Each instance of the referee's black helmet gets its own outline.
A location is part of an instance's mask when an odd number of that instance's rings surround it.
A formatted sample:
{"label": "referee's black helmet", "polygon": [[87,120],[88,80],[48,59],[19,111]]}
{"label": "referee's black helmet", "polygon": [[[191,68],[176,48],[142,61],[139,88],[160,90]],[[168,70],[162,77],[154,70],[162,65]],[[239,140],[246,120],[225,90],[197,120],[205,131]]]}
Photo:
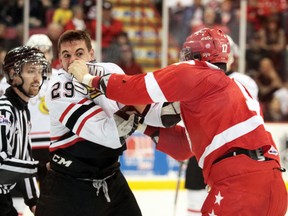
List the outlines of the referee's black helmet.
{"label": "referee's black helmet", "polygon": [[21,46],[13,49],[8,52],[5,57],[3,63],[2,68],[3,66],[3,71],[8,83],[11,84],[12,80],[10,76],[9,75],[10,70],[12,69],[18,74],[21,76],[21,73],[23,64],[30,62],[40,63],[43,67],[42,76],[43,80],[47,79],[48,77],[51,73],[51,67],[43,52],[42,52],[38,49],[34,47],[26,46]]}

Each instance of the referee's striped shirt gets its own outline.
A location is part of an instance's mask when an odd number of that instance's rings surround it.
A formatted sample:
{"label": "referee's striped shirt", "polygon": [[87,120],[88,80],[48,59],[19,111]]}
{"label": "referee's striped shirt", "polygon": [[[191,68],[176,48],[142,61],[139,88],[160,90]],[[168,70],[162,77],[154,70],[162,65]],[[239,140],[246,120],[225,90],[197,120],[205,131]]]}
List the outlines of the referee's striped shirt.
{"label": "referee's striped shirt", "polygon": [[30,206],[29,204],[36,204],[36,200],[39,195],[39,191],[36,179],[35,177],[37,173],[37,162],[32,160],[31,143],[29,135],[28,135],[31,128],[30,121],[30,113],[26,102],[20,99],[10,86],[6,91],[6,93],[0,99],[0,140],[0,195],[9,193],[16,185],[16,181],[20,187],[26,204]]}

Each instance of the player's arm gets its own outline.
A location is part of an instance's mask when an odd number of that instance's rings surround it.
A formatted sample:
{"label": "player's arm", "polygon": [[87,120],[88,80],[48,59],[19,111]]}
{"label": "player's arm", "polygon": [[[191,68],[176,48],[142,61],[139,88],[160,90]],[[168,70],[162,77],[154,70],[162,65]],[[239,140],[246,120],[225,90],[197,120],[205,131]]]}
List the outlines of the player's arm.
{"label": "player's arm", "polygon": [[[173,103],[161,102],[159,103],[155,103],[147,105],[133,105],[138,112],[144,114],[141,116],[146,116],[141,121],[148,125],[159,127],[170,127],[174,125],[180,121],[180,112],[179,103]],[[95,76],[101,76],[106,75],[113,72],[113,73],[125,75],[124,71],[120,67],[113,63],[98,63],[94,61],[87,63],[83,61],[75,61],[70,65],[68,70],[72,73],[76,71],[83,71],[83,73],[87,73],[87,68],[89,74]],[[107,114],[111,113],[110,109],[111,110],[115,110],[115,105],[121,108],[125,105],[113,102],[111,104],[111,100],[106,98],[103,94],[95,93],[96,97],[92,98],[95,103],[100,105]]]}
{"label": "player's arm", "polygon": [[[157,127],[171,127],[175,125],[180,121],[181,121],[180,110],[180,106],[179,102],[163,102],[161,103],[156,103],[150,104],[145,107],[144,111],[138,111],[143,114],[142,115],[143,119],[142,119],[141,123],[152,126]],[[142,110],[136,107],[137,110]]]}
{"label": "player's arm", "polygon": [[27,177],[36,176],[37,174],[38,168],[38,161],[29,161],[17,159],[12,157],[8,155],[7,154],[7,153],[3,151],[1,152],[0,153],[0,176],[1,176],[0,180],[0,184],[11,184],[23,179]]}
{"label": "player's arm", "polygon": [[165,102],[184,101],[195,96],[199,92],[196,92],[194,87],[198,85],[201,80],[201,76],[198,72],[196,77],[193,72],[198,71],[192,67],[193,62],[189,63],[185,63],[180,63],[172,65],[154,72],[132,76],[119,74],[110,74],[103,76],[92,76],[87,72],[77,69],[77,67],[71,69],[69,72],[75,76],[77,80],[85,84],[99,89],[100,91],[105,93],[106,97],[127,105],[140,104],[150,104],[156,102]]}
{"label": "player's arm", "polygon": [[32,212],[35,213],[35,206],[36,206],[39,195],[39,190],[38,183],[35,177],[31,177],[33,178],[28,178],[21,180],[23,181],[18,182],[16,187],[17,187],[23,196],[25,204],[29,207]]}
{"label": "player's arm", "polygon": [[10,140],[12,139],[11,135],[15,133],[14,128],[10,125],[13,125],[13,119],[16,119],[11,112],[6,111],[2,113],[2,117],[4,120],[0,127],[1,131],[0,136],[1,141],[0,144],[0,184],[11,184],[16,182],[27,177],[36,176],[37,172],[38,161],[34,161],[18,159],[12,156],[12,153],[8,151],[10,144]]}
{"label": "player's arm", "polygon": [[[148,115],[152,113],[146,113],[144,124],[139,125],[138,130],[151,137],[156,145],[156,149],[161,151],[169,155],[175,159],[181,161],[185,160],[191,156],[192,152],[191,152],[189,143],[186,137],[186,134],[184,128],[180,126],[175,125],[181,121],[180,110],[180,106],[179,102],[168,103],[166,102],[164,103],[152,104],[149,111],[153,113],[155,110],[158,114],[152,117]],[[158,120],[160,127],[152,127],[149,123],[150,120],[152,125]]]}
{"label": "player's arm", "polygon": [[194,155],[191,149],[189,142],[187,138],[186,133],[184,128],[178,125],[175,126],[170,128],[162,128],[149,126],[142,128],[142,131],[144,131],[144,133],[152,138],[156,145],[156,149],[162,152],[167,154],[177,160],[182,161],[183,161],[189,158]]}

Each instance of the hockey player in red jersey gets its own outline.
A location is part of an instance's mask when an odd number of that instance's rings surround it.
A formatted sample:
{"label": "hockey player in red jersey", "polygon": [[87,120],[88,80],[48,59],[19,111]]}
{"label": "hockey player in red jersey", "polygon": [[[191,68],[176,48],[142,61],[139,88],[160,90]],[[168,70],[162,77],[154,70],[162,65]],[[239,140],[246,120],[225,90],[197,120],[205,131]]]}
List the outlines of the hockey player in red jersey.
{"label": "hockey player in red jersey", "polygon": [[259,104],[241,84],[225,75],[226,65],[230,48],[227,37],[221,30],[205,28],[188,36],[181,52],[183,61],[168,66],[152,73],[130,76],[113,74],[101,77],[93,77],[84,70],[69,70],[82,83],[100,89],[109,98],[125,104],[149,104],[155,102],[167,102],[180,101],[181,116],[185,127],[176,126],[171,128],[155,128],[148,126],[144,132],[149,135],[154,134],[158,137],[158,144],[174,142],[181,146],[188,145],[195,154],[199,165],[203,170],[204,178],[210,189],[209,193],[201,210],[202,215],[239,215],[252,216],[257,215],[284,216],[287,209],[287,193],[282,176],[283,169],[280,164],[278,151],[270,133],[266,131]]}
{"label": "hockey player in red jersey", "polygon": [[[187,168],[185,174],[185,187],[187,190],[187,216],[197,216],[201,215],[201,209],[204,202],[208,194],[205,183],[203,178],[202,169],[198,165],[196,158],[193,155],[188,161]],[[241,83],[249,92],[253,98],[258,99],[258,87],[256,83],[252,78],[247,75],[237,72],[236,73],[238,67],[237,63],[237,59],[239,56],[239,49],[236,43],[232,39],[228,34],[227,36],[229,41],[230,47],[230,52],[228,56],[227,69],[225,74],[231,78]]]}

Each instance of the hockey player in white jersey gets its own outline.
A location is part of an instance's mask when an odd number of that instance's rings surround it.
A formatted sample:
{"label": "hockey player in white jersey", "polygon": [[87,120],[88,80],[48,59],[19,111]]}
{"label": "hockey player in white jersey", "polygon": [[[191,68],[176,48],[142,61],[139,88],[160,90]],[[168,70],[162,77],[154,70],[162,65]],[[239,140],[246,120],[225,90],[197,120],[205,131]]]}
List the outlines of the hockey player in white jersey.
{"label": "hockey player in white jersey", "polygon": [[[58,46],[60,60],[63,68],[58,71],[58,76],[54,76],[50,81],[49,87],[46,96],[46,103],[50,114],[51,128],[50,163],[51,169],[41,187],[40,199],[36,212],[37,216],[83,215],[88,216],[100,215],[137,216],[142,215],[139,207],[133,194],[120,170],[119,157],[126,148],[125,139],[137,129],[139,117],[135,109],[131,106],[125,106],[109,99],[95,90],[80,83],[67,72],[71,67],[75,67],[79,64],[89,68],[91,75],[102,75],[108,73],[115,72],[124,74],[121,68],[112,63],[98,63],[94,61],[94,54],[89,35],[83,31],[73,30],[64,32],[59,39]],[[163,126],[160,117],[162,104],[153,104],[145,109],[146,117],[144,122],[149,122],[156,126]]]}

